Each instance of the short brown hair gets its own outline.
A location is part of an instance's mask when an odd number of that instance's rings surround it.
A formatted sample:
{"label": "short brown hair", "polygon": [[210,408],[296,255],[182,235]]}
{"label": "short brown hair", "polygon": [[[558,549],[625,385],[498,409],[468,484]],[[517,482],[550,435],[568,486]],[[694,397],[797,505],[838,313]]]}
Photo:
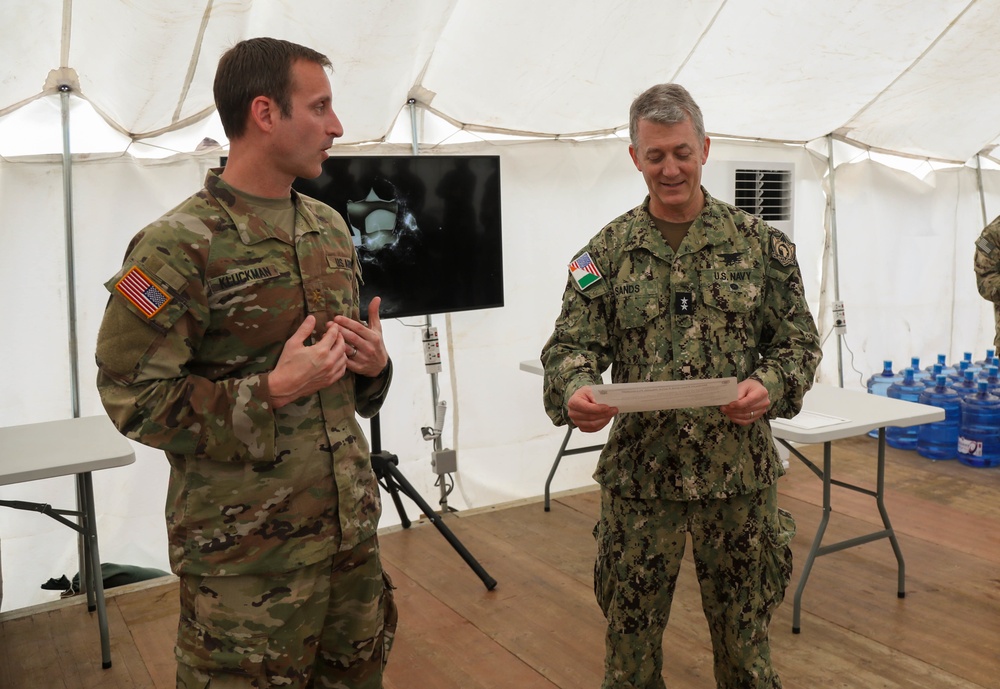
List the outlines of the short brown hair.
{"label": "short brown hair", "polygon": [[297,60],[306,60],[330,69],[331,63],[326,56],[312,49],[287,41],[265,37],[243,40],[225,52],[220,59],[214,81],[213,90],[216,105],[225,133],[230,140],[241,137],[245,132],[250,105],[257,96],[265,96],[274,100],[278,105],[282,117],[288,117],[291,112],[291,67]]}
{"label": "short brown hair", "polygon": [[668,125],[677,124],[689,118],[700,141],[705,139],[706,134],[701,110],[688,91],[678,84],[668,83],[652,86],[637,97],[633,102],[630,108],[629,130],[631,143],[635,148],[638,144],[638,124],[640,120],[646,120],[660,124]]}

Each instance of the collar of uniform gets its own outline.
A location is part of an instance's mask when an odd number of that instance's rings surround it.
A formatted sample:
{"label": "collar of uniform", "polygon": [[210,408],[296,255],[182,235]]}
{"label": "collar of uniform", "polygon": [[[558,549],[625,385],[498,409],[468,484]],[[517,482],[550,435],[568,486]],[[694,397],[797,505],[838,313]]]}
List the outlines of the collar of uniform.
{"label": "collar of uniform", "polygon": [[[235,190],[221,178],[222,168],[212,168],[207,173],[205,187],[219,203],[225,212],[229,215],[233,225],[238,231],[243,242],[249,245],[277,237],[270,226],[259,219]],[[293,189],[291,193],[292,201],[296,211],[296,223],[295,232],[296,236],[305,232],[318,231],[318,224],[312,213],[301,201],[297,192]]]}
{"label": "collar of uniform", "polygon": [[[724,207],[711,196],[705,188],[701,187],[705,200],[705,204],[701,212],[693,221],[686,236],[677,254],[696,252],[710,245],[727,245],[733,241],[733,236],[725,221]],[[644,249],[655,255],[667,258],[665,253],[667,246],[655,225],[649,211],[650,198],[648,194],[639,208],[624,246],[625,250]]]}

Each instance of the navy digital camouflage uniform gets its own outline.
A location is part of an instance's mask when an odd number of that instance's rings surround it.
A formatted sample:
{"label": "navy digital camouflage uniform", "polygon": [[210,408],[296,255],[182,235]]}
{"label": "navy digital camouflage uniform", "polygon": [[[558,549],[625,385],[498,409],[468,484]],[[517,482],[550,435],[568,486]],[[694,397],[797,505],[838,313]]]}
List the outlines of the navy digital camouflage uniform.
{"label": "navy digital camouflage uniform", "polygon": [[978,291],[983,298],[993,302],[996,327],[994,345],[1000,352],[1000,216],[986,226],[976,241],[976,249],[974,257],[974,266]]}
{"label": "navy digital camouflage uniform", "polygon": [[[381,507],[367,443],[355,414],[369,417],[378,412],[391,379],[391,363],[376,379],[346,374],[330,387],[274,410],[269,403],[268,378],[286,342],[309,313],[316,317],[318,334],[337,313],[358,319],[360,270],[346,223],[332,208],[292,191],[294,228],[280,228],[266,221],[212,169],[202,190],[135,235],[120,272],[105,284],[111,294],[97,342],[98,387],[108,415],[126,436],[165,452],[170,464],[166,514],[172,571],[181,576],[181,620],[177,644],[179,686],[201,686],[218,673],[236,672],[230,679],[214,678],[212,686],[304,686],[315,664],[315,686],[378,687],[396,622],[390,584],[382,572],[376,533]],[[328,602],[333,617],[324,622]]]}
{"label": "navy digital camouflage uniform", "polygon": [[[602,488],[602,513],[595,530],[599,550],[595,570],[595,594],[608,620],[605,688],[662,688],[662,640],[687,533],[691,533],[704,608],[712,636],[718,687],[781,687],[770,661],[767,628],[773,610],[782,599],[791,571],[792,517],[777,507],[776,480],[784,472],[765,417],[743,428],[731,422],[716,406],[617,415],[594,476]],[[736,377],[740,381],[752,377],[766,386],[771,403],[767,418],[796,415],[822,355],[817,331],[806,302],[793,244],[782,233],[753,216],[711,197],[704,189],[706,202],[675,254],[665,242],[648,211],[649,200],[608,224],[584,247],[603,277],[583,289],[570,277],[553,333],[543,350],[545,408],[556,425],[570,423],[565,404],[578,388],[602,383],[600,374],[610,366],[613,383]]]}

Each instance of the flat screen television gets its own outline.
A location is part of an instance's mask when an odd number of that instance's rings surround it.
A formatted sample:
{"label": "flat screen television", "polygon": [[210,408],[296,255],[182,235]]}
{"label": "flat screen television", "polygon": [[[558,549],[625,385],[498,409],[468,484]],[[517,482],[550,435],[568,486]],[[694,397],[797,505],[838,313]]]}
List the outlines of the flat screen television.
{"label": "flat screen television", "polygon": [[351,231],[362,268],[361,309],[363,317],[373,296],[381,296],[380,317],[394,318],[500,307],[504,305],[499,156],[332,156],[324,162],[322,174],[315,179],[297,179],[292,186],[300,192],[329,204],[343,216]]}

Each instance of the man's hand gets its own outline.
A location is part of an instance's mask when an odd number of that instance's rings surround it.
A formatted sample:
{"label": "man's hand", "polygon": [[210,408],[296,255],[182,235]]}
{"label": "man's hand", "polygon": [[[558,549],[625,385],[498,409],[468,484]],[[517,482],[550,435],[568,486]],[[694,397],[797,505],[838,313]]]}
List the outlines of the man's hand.
{"label": "man's hand", "polygon": [[729,404],[720,407],[720,411],[726,415],[736,424],[742,426],[747,426],[759,420],[767,411],[770,405],[769,395],[766,388],[758,381],[754,379],[747,379],[738,383],[737,390],[737,399]]}
{"label": "man's hand", "polygon": [[590,387],[586,386],[576,390],[567,403],[567,410],[570,419],[577,428],[584,432],[595,432],[604,428],[618,412],[617,408],[596,402]]}
{"label": "man's hand", "polygon": [[368,308],[368,324],[339,315],[334,318],[334,322],[339,328],[340,335],[343,339],[347,355],[347,369],[356,374],[368,377],[376,377],[384,370],[388,362],[388,356],[382,336],[382,328],[378,313],[381,297],[373,297]]}
{"label": "man's hand", "polygon": [[312,394],[331,385],[344,376],[348,362],[347,355],[348,351],[340,331],[332,322],[328,323],[326,331],[321,339],[313,345],[305,345],[307,338],[312,334],[316,324],[315,316],[309,315],[285,343],[274,370],[267,376],[271,400],[275,410],[295,400]]}

